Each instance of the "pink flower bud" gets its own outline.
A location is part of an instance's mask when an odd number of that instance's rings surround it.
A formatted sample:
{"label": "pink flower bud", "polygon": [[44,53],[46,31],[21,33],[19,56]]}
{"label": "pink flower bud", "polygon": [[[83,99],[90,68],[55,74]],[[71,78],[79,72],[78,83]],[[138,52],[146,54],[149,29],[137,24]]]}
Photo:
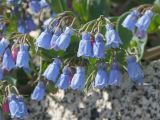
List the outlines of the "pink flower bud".
{"label": "pink flower bud", "polygon": [[14,48],[13,48],[12,52],[12,56],[14,60],[15,61],[16,61],[18,50],[18,48],[16,47]]}
{"label": "pink flower bud", "polygon": [[8,113],[9,111],[9,109],[8,100],[5,100],[2,105],[2,109],[4,113],[5,112]]}

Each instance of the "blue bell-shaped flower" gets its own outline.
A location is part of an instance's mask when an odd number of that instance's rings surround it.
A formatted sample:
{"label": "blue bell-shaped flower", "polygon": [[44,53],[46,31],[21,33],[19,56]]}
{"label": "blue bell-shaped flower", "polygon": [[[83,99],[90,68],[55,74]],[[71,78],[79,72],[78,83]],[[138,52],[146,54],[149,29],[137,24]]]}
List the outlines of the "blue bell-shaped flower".
{"label": "blue bell-shaped flower", "polygon": [[29,8],[33,11],[32,12],[36,13],[40,12],[41,8],[40,2],[37,0],[30,0],[29,4]]}
{"label": "blue bell-shaped flower", "polygon": [[56,84],[56,86],[60,89],[64,89],[64,90],[68,88],[70,83],[71,75],[71,71],[70,67],[66,66],[63,68],[63,72],[60,76]]}
{"label": "blue bell-shaped flower", "polygon": [[27,15],[25,22],[28,30],[29,32],[35,30],[37,27],[30,15]]}
{"label": "blue bell-shaped flower", "polygon": [[17,97],[18,103],[18,109],[19,107],[18,112],[16,115],[16,117],[21,119],[25,119],[28,114],[27,106],[26,105],[24,101],[23,96],[19,96]]}
{"label": "blue bell-shaped flower", "polygon": [[45,93],[45,87],[43,82],[39,82],[35,88],[32,94],[31,95],[31,99],[36,101],[40,101],[44,99]]}
{"label": "blue bell-shaped flower", "polygon": [[103,35],[101,33],[97,33],[95,36],[95,42],[93,44],[93,53],[94,57],[98,58],[99,59],[104,58],[105,52],[105,48],[104,44]]}
{"label": "blue bell-shaped flower", "polygon": [[103,63],[102,65],[102,63],[98,65],[98,71],[96,75],[95,80],[94,86],[101,89],[107,86],[108,85],[108,81],[109,79],[108,75],[106,71],[107,65]]}
{"label": "blue bell-shaped flower", "polygon": [[112,25],[110,24],[108,24],[104,27],[106,27],[106,36],[105,34],[107,42],[106,44],[108,49],[109,48],[118,48],[121,43],[122,45],[122,42],[118,33],[119,32],[117,32],[114,30]]}
{"label": "blue bell-shaped flower", "polygon": [[7,49],[6,50],[4,54],[2,63],[3,67],[1,68],[6,69],[9,71],[15,67],[15,63],[10,50],[9,48]]}
{"label": "blue bell-shaped flower", "polygon": [[134,56],[128,56],[127,59],[127,69],[130,79],[132,80],[139,85],[140,83],[142,86],[144,79],[144,73],[140,66],[136,61],[136,57]]}
{"label": "blue bell-shaped flower", "polygon": [[76,72],[73,77],[71,82],[70,87],[74,90],[82,90],[84,88],[85,80],[85,71],[84,67],[79,66],[77,67],[76,68]]}
{"label": "blue bell-shaped flower", "polygon": [[0,56],[2,57],[6,49],[10,43],[7,39],[3,38],[2,38],[0,42]]}
{"label": "blue bell-shaped flower", "polygon": [[137,29],[140,31],[147,31],[148,28],[150,24],[152,16],[153,16],[153,12],[150,10],[146,10],[143,16],[139,18],[136,24]]}
{"label": "blue bell-shaped flower", "polygon": [[45,31],[43,31],[37,39],[36,42],[36,46],[39,47],[49,50],[47,49],[50,49],[50,42],[52,38],[52,35],[50,31],[51,30],[45,29]]}
{"label": "blue bell-shaped flower", "polygon": [[82,34],[82,39],[79,44],[78,52],[77,53],[77,57],[83,56],[87,58],[90,57],[94,56],[93,55],[93,52],[92,54],[93,50],[90,39],[91,39],[91,37],[90,33],[84,32]]}
{"label": "blue bell-shaped flower", "polygon": [[55,82],[57,77],[59,73],[60,68],[62,64],[60,60],[57,58],[53,61],[54,62],[50,64],[46,69],[43,74],[43,76],[47,79],[52,81]]}
{"label": "blue bell-shaped flower", "polygon": [[109,74],[109,78],[108,85],[116,86],[120,86],[122,79],[122,77],[118,66],[117,62],[113,62],[112,67]]}
{"label": "blue bell-shaped flower", "polygon": [[69,46],[72,34],[73,34],[73,28],[69,27],[65,27],[67,28],[65,29],[64,33],[62,33],[56,41],[56,46],[57,44],[58,48],[64,51],[66,51],[66,50]]}
{"label": "blue bell-shaped flower", "polygon": [[25,44],[24,45],[20,45],[20,49],[17,55],[16,64],[16,66],[20,68],[29,69],[29,53],[28,48],[29,46]]}
{"label": "blue bell-shaped flower", "polygon": [[62,34],[62,32],[60,28],[57,28],[55,31],[55,32],[52,37],[50,45],[52,46],[50,47],[57,51],[58,49],[59,51],[59,48],[57,44],[56,43],[56,42],[61,34]]}
{"label": "blue bell-shaped flower", "polygon": [[11,118],[16,118],[18,114],[19,110],[19,105],[18,101],[16,97],[16,95],[10,95],[9,97],[8,95],[8,100],[10,115],[11,113]]}
{"label": "blue bell-shaped flower", "polygon": [[19,20],[18,23],[17,28],[19,33],[25,34],[29,32],[28,28],[27,27],[25,22],[21,20]]}
{"label": "blue bell-shaped flower", "polygon": [[137,21],[139,14],[140,14],[138,10],[133,10],[124,20],[122,24],[122,26],[126,28],[131,31],[135,28],[135,25]]}

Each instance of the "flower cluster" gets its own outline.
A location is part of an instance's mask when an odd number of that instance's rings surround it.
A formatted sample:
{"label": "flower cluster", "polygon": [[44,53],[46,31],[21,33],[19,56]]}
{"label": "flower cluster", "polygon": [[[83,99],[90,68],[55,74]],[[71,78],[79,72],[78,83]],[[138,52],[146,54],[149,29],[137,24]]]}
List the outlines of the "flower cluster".
{"label": "flower cluster", "polygon": [[148,27],[149,27],[153,14],[152,10],[147,10],[143,13],[145,14],[140,15],[142,14],[137,10],[133,10],[125,19],[122,24],[122,26],[126,28],[131,31],[137,30],[136,31],[136,33],[135,31],[137,37],[140,38],[144,38],[146,36]]}
{"label": "flower cluster", "polygon": [[[27,73],[32,76],[37,69],[31,69],[29,64],[30,60],[29,46],[35,45],[35,48],[41,48],[33,50],[33,54],[40,56],[39,73],[35,73],[33,78],[38,77],[38,82],[33,91],[30,97],[31,100],[36,101],[40,101],[44,99],[48,83],[49,84],[54,84],[56,88],[64,90],[70,89],[82,91],[86,88],[92,86],[93,88],[104,89],[110,86],[113,87],[121,85],[122,81],[121,66],[126,68],[129,77],[136,86],[143,85],[144,79],[144,74],[142,69],[136,58],[136,54],[130,53],[127,48],[124,47],[124,41],[120,37],[115,25],[111,18],[104,17],[103,15],[96,19],[88,22],[79,28],[81,19],[73,11],[66,11],[56,15],[54,12],[49,19],[44,22],[43,29],[35,42],[28,40],[30,32],[37,29],[39,23],[42,23],[41,17],[41,12],[43,8],[49,8],[49,4],[44,0],[29,0],[25,1],[19,0],[7,0],[10,16],[18,17],[17,21],[15,21],[18,33],[14,32],[7,36],[5,33],[8,22],[4,14],[0,15],[0,34],[0,52],[0,57],[2,61],[0,65],[0,81],[6,77],[5,71],[9,72],[17,68],[22,68]],[[142,9],[138,8],[131,11],[123,21],[122,26],[130,31],[139,38],[144,38],[147,34],[148,27],[154,14],[151,8]],[[18,94],[8,94],[8,98],[3,105],[3,111],[9,111],[12,118],[25,119],[28,114],[27,108],[24,102],[23,97]],[[42,64],[46,62],[43,56],[44,52],[52,53],[54,49],[55,54],[52,56],[53,60],[48,66]],[[37,22],[33,21],[34,16],[39,17]],[[125,63],[121,63],[119,57],[123,58]],[[71,55],[65,54],[65,51],[71,53]],[[37,63],[34,67],[38,67]]]}
{"label": "flower cluster", "polygon": [[2,60],[2,67],[0,69],[0,79],[3,79],[3,71],[5,70],[10,71],[15,68],[17,67],[22,68],[25,70],[29,70],[29,53],[28,49],[30,47],[26,44],[21,44],[18,52],[17,48],[13,48],[12,53],[10,47],[10,45],[9,47],[10,43],[7,39],[3,38],[2,38],[0,42],[0,55],[3,59]]}

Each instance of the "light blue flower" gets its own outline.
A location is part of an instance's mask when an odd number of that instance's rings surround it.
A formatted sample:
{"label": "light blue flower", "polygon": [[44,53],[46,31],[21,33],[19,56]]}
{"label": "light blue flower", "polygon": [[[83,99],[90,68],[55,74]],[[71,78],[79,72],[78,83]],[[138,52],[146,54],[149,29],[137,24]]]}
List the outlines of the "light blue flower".
{"label": "light blue flower", "polygon": [[17,55],[16,64],[16,66],[22,68],[29,69],[29,53],[28,48],[29,46],[25,44],[24,45],[20,45],[20,49]]}
{"label": "light blue flower", "polygon": [[9,71],[15,67],[15,63],[12,56],[10,49],[8,48],[5,52],[4,54],[2,63],[3,67],[1,68],[8,70]]}
{"label": "light blue flower", "polygon": [[140,66],[136,61],[136,57],[134,56],[128,56],[127,59],[127,69],[130,79],[134,81],[136,83],[140,85],[141,84],[142,86],[144,79],[144,73]]}
{"label": "light blue flower", "polygon": [[116,86],[120,86],[122,79],[121,73],[119,69],[118,65],[115,61],[112,65],[112,67],[109,74],[109,78],[108,85]]}
{"label": "light blue flower", "polygon": [[121,45],[119,44],[122,44],[122,42],[118,33],[114,30],[112,25],[110,24],[108,24],[104,27],[106,27],[106,36],[105,34],[107,42],[106,44],[107,48],[117,48]]}
{"label": "light blue flower", "polygon": [[32,94],[31,95],[31,99],[36,101],[40,101],[44,99],[45,93],[45,88],[44,83],[40,81],[35,88]]}
{"label": "light blue flower", "polygon": [[29,3],[29,7],[32,11],[32,12],[36,13],[40,12],[41,8],[40,2],[37,0],[31,0]]}
{"label": "light blue flower", "polygon": [[133,10],[124,20],[122,24],[123,27],[127,28],[127,29],[132,31],[135,27],[135,25],[137,21],[138,17],[140,13],[139,14],[138,10]]}
{"label": "light blue flower", "polygon": [[11,118],[16,118],[17,115],[19,111],[19,106],[18,101],[16,97],[16,95],[10,95],[9,97],[8,95],[8,100],[10,115],[11,113]]}
{"label": "light blue flower", "polygon": [[60,76],[56,84],[56,86],[60,89],[64,89],[64,90],[68,88],[70,83],[71,75],[71,71],[70,67],[66,66],[63,68],[63,72]]}
{"label": "light blue flower", "polygon": [[84,88],[85,78],[85,71],[84,67],[79,66],[77,67],[76,68],[76,72],[73,77],[71,82],[70,87],[74,90],[82,90]]}
{"label": "light blue flower", "polygon": [[55,31],[55,32],[52,37],[50,45],[52,46],[50,47],[57,51],[59,50],[59,48],[57,44],[56,43],[57,40],[62,33],[61,29],[59,28],[58,27]]}
{"label": "light blue flower", "polygon": [[25,119],[28,114],[28,112],[27,107],[24,101],[23,96],[19,96],[17,97],[18,103],[18,113],[16,115],[17,118],[21,119]]}
{"label": "light blue flower", "polygon": [[94,57],[99,58],[99,59],[104,58],[105,53],[103,52],[105,52],[105,48],[104,44],[103,35],[101,33],[97,33],[95,36],[95,42],[93,44],[93,53]]}
{"label": "light blue flower", "polygon": [[84,57],[89,58],[87,57],[92,57],[93,55],[93,50],[90,39],[91,39],[91,37],[90,33],[84,32],[82,34],[82,39],[79,44],[78,52],[77,53],[77,57],[83,56]]}
{"label": "light blue flower", "polygon": [[72,34],[73,34],[73,28],[69,27],[65,27],[67,28],[65,29],[64,33],[62,33],[56,41],[56,46],[57,44],[58,48],[64,51],[66,51],[66,50],[69,46]]}
{"label": "light blue flower", "polygon": [[103,63],[104,64],[100,63],[102,64],[99,64],[98,69],[98,71],[96,75],[95,80],[94,86],[101,89],[102,88],[106,87],[108,83],[108,79],[109,79],[108,75],[106,71],[107,67],[107,65]]}
{"label": "light blue flower", "polygon": [[52,81],[55,82],[57,77],[59,73],[60,68],[62,64],[60,60],[57,58],[53,61],[54,62],[50,64],[46,69],[43,74],[43,76],[47,79]]}
{"label": "light blue flower", "polygon": [[139,18],[136,24],[137,29],[140,31],[147,31],[148,28],[150,24],[152,16],[153,16],[153,12],[150,10],[146,10],[143,16]]}
{"label": "light blue flower", "polygon": [[42,32],[39,36],[36,41],[36,46],[39,47],[49,50],[47,49],[50,49],[50,42],[52,38],[52,34],[51,34],[50,30],[46,29],[46,30]]}
{"label": "light blue flower", "polygon": [[2,38],[0,42],[0,56],[2,57],[6,49],[10,43],[7,39],[3,38]]}

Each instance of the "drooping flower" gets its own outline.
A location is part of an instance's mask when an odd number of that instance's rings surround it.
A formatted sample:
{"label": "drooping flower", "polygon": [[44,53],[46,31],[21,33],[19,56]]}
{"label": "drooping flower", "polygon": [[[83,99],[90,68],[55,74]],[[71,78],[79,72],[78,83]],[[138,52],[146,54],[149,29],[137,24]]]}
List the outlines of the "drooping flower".
{"label": "drooping flower", "polygon": [[104,64],[100,63],[102,64],[99,64],[98,69],[98,71],[96,75],[95,80],[94,86],[101,89],[102,88],[103,88],[107,86],[108,80],[109,79],[108,75],[106,71],[107,65],[103,63]]}
{"label": "drooping flower", "polygon": [[104,55],[105,49],[103,37],[103,35],[99,33],[98,32],[95,36],[95,42],[93,44],[93,53],[94,57],[98,58],[101,59],[99,58],[104,58],[105,53]]}
{"label": "drooping flower", "polygon": [[90,33],[84,32],[82,34],[82,39],[79,44],[78,52],[77,53],[77,57],[83,56],[87,58],[90,57],[94,56],[93,55],[92,53],[93,51],[93,50],[90,39],[91,39],[91,37]]}
{"label": "drooping flower", "polygon": [[3,67],[1,68],[8,70],[9,71],[15,67],[15,63],[12,56],[10,49],[8,48],[5,52],[4,54],[2,63]]}
{"label": "drooping flower", "polygon": [[44,99],[45,93],[45,87],[43,82],[39,82],[35,88],[32,94],[31,95],[31,99],[36,101],[40,101]]}
{"label": "drooping flower", "polygon": [[146,10],[143,16],[139,18],[136,24],[137,29],[139,29],[139,31],[147,31],[148,28],[150,24],[152,16],[153,16],[153,12],[150,10]]}
{"label": "drooping flower", "polygon": [[121,73],[119,69],[118,64],[117,62],[113,62],[109,75],[109,78],[108,85],[116,86],[120,86],[122,79]]}
{"label": "drooping flower", "polygon": [[20,68],[29,69],[29,51],[28,50],[29,46],[25,44],[24,45],[20,45],[20,49],[17,55],[16,64],[16,66]]}
{"label": "drooping flower", "polygon": [[55,32],[52,37],[50,45],[52,46],[50,47],[57,51],[59,50],[59,48],[56,44],[57,39],[58,39],[62,32],[60,28],[57,28],[55,31]]}
{"label": "drooping flower", "polygon": [[41,5],[39,1],[37,0],[31,0],[29,3],[29,8],[33,11],[31,12],[38,13],[39,13],[41,9]]}
{"label": "drooping flower", "polygon": [[1,57],[4,53],[6,49],[10,43],[7,39],[3,38],[2,38],[0,42],[0,55]]}
{"label": "drooping flower", "polygon": [[123,27],[127,28],[127,29],[132,31],[135,27],[135,25],[137,21],[138,17],[140,13],[139,14],[138,10],[133,10],[124,20],[122,24]]}
{"label": "drooping flower", "polygon": [[12,56],[15,62],[16,62],[18,52],[18,48],[17,47],[13,47],[12,50]]}
{"label": "drooping flower", "polygon": [[68,88],[70,83],[71,75],[71,71],[70,67],[66,66],[63,68],[63,72],[60,76],[56,84],[56,86],[60,89],[64,89],[64,90]]}
{"label": "drooping flower", "polygon": [[19,19],[17,28],[19,33],[25,34],[29,32],[25,22],[26,21],[20,20]]}
{"label": "drooping flower", "polygon": [[142,39],[143,38],[147,35],[147,30],[150,24],[152,16],[153,16],[153,12],[150,10],[146,10],[143,16],[141,16],[138,20],[136,24],[137,29],[136,34],[137,37]]}
{"label": "drooping flower", "polygon": [[79,66],[77,67],[76,68],[76,72],[73,77],[71,82],[70,87],[74,90],[82,90],[84,88],[85,78],[85,71],[84,67]]}
{"label": "drooping flower", "polygon": [[26,25],[29,32],[35,30],[37,27],[32,18],[31,19],[31,15],[30,17],[28,14],[25,20]]}
{"label": "drooping flower", "polygon": [[134,56],[128,56],[127,59],[127,69],[130,79],[134,81],[135,83],[140,84],[142,85],[144,80],[144,73],[140,66],[136,61],[136,57]]}
{"label": "drooping flower", "polygon": [[46,29],[45,28],[45,32],[44,30],[37,39],[36,42],[36,46],[39,47],[46,49],[50,49],[50,42],[52,38],[52,35],[50,30]]}
{"label": "drooping flower", "polygon": [[19,111],[19,105],[18,101],[16,97],[17,96],[13,94],[13,95],[8,96],[9,109],[11,116],[11,118],[17,118],[17,115]]}
{"label": "drooping flower", "polygon": [[114,30],[112,25],[110,24],[108,24],[104,27],[106,27],[106,36],[105,34],[107,42],[107,44],[106,42],[107,48],[117,48],[121,45],[119,44],[122,44],[122,42],[118,33],[119,32],[117,32]]}
{"label": "drooping flower", "polygon": [[9,112],[9,108],[8,99],[6,97],[3,102],[2,107],[3,112],[8,113]]}
{"label": "drooping flower", "polygon": [[65,29],[64,33],[62,33],[56,41],[56,46],[57,44],[58,48],[64,51],[66,51],[66,50],[69,46],[72,34],[73,34],[73,28],[69,27],[65,27],[67,28]]}
{"label": "drooping flower", "polygon": [[18,103],[18,114],[17,112],[16,117],[22,119],[27,118],[25,117],[29,114],[28,113],[27,107],[24,101],[23,96],[19,96],[17,97]]}
{"label": "drooping flower", "polygon": [[60,68],[62,64],[60,60],[61,59],[56,58],[46,69],[43,74],[43,76],[47,79],[52,81],[55,82],[57,77],[59,73]]}

